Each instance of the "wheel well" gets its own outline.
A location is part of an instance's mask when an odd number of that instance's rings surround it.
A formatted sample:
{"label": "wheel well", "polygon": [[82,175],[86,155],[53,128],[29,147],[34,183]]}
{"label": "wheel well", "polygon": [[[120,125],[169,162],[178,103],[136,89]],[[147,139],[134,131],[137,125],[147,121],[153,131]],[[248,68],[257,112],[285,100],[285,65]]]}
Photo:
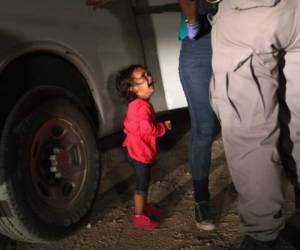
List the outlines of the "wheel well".
{"label": "wheel well", "polygon": [[32,88],[46,85],[60,87],[66,89],[75,96],[76,96],[89,113],[96,127],[99,127],[97,116],[98,116],[97,109],[86,80],[78,69],[70,62],[56,54],[45,52],[30,52],[32,53],[25,54],[12,61],[0,74],[0,95],[1,101],[0,112],[0,127],[2,128],[6,119],[12,108],[19,98]]}

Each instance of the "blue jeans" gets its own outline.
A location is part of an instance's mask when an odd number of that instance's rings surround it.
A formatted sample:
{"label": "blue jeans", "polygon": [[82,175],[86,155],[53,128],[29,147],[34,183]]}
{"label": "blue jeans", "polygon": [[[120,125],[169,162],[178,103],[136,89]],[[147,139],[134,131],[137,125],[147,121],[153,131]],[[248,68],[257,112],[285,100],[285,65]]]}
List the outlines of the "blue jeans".
{"label": "blue jeans", "polygon": [[150,182],[151,174],[151,165],[149,164],[147,164],[137,161],[129,156],[129,155],[126,148],[125,151],[128,161],[134,169],[135,175],[136,186],[135,191],[136,194],[147,195],[148,190]]}
{"label": "blue jeans", "polygon": [[188,104],[191,121],[191,139],[189,153],[189,159],[193,181],[195,198],[196,202],[205,201],[209,200],[208,182],[209,170],[211,163],[211,146],[215,136],[218,131],[219,127],[216,117],[210,105],[209,98],[209,83],[212,75],[211,60],[212,55],[210,33],[209,33],[196,40],[185,39],[182,41],[179,62],[179,73],[181,82]]}

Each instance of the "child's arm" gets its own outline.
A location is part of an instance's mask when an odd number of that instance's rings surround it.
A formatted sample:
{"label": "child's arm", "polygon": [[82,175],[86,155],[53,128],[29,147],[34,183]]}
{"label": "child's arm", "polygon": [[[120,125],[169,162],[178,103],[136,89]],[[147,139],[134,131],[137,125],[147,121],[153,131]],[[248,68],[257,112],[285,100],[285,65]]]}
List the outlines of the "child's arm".
{"label": "child's arm", "polygon": [[158,137],[162,136],[169,130],[168,125],[167,125],[163,122],[158,122],[154,123],[152,120],[152,112],[150,107],[146,105],[144,105],[139,108],[137,113],[139,120],[140,128],[140,132],[141,134],[145,134],[152,135]]}

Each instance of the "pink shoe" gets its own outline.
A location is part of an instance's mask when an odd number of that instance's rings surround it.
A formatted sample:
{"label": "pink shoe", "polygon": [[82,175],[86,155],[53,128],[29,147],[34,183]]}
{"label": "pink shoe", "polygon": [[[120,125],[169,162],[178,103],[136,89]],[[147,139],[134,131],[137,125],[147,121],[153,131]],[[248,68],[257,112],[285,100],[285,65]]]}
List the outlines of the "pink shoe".
{"label": "pink shoe", "polygon": [[132,222],[135,227],[142,229],[148,230],[152,230],[158,228],[159,228],[159,222],[155,221],[144,215],[134,215],[132,218]]}
{"label": "pink shoe", "polygon": [[158,217],[162,215],[163,215],[164,211],[163,209],[159,207],[154,204],[150,204],[152,203],[148,204],[147,204],[144,209],[144,214],[149,217],[153,216],[157,216]]}

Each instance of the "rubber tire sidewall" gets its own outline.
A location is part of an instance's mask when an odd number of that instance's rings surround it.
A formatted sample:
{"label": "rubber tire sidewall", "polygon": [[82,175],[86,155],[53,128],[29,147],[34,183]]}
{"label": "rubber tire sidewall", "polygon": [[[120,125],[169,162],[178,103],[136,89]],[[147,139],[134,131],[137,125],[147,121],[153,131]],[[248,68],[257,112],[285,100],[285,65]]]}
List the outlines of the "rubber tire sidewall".
{"label": "rubber tire sidewall", "polygon": [[[2,209],[2,213],[7,216],[6,225],[0,227],[0,230],[7,236],[19,240],[23,240],[33,242],[43,242],[61,239],[69,235],[84,225],[97,193],[100,179],[99,154],[97,148],[95,131],[76,98],[72,98],[66,97],[51,98],[42,100],[37,108],[30,112],[26,108],[26,102],[32,101],[27,99],[16,105],[14,115],[8,119],[2,137],[0,148],[1,184],[3,192],[0,194],[6,193],[6,198],[2,196],[5,200],[8,209]],[[77,202],[69,212],[70,216],[66,220],[65,225],[58,226],[45,223],[30,205],[26,192],[29,189],[23,179],[22,166],[24,166],[24,152],[28,152],[28,143],[38,125],[43,119],[53,117],[61,116],[75,124],[83,135],[88,144],[88,149],[86,150],[88,157],[86,182]],[[21,107],[25,108],[24,113]]]}

